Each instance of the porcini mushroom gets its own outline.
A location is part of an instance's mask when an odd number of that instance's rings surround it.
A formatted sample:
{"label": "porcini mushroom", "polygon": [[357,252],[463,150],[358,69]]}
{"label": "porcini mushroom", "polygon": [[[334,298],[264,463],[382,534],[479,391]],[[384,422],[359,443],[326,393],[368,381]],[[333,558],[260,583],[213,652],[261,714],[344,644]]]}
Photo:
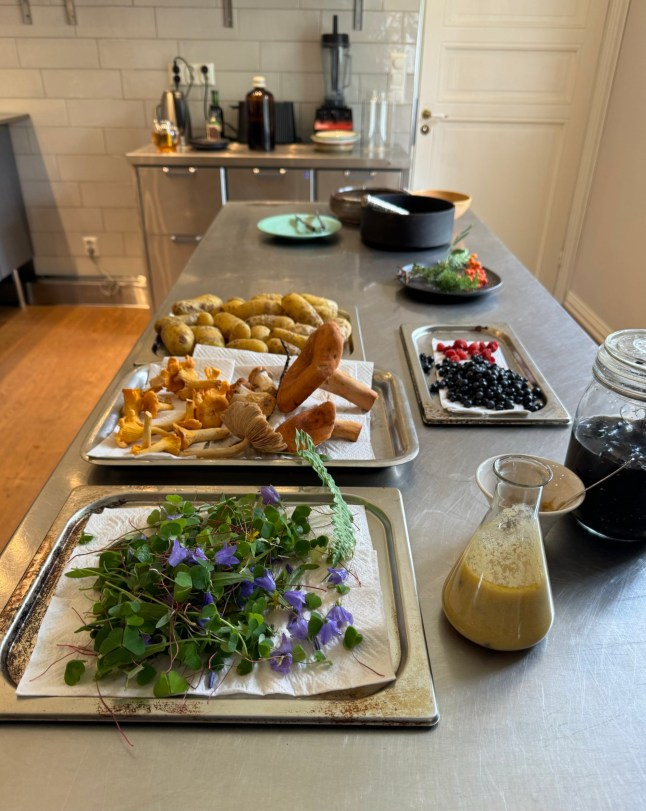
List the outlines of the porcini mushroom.
{"label": "porcini mushroom", "polygon": [[343,337],[337,324],[331,321],[323,324],[311,335],[302,351],[290,366],[280,384],[277,395],[277,401],[279,409],[286,413],[298,407],[317,387],[338,395],[355,404],[365,411],[369,411],[378,397],[378,393],[354,378],[338,370],[343,350]]}
{"label": "porcini mushroom", "polygon": [[315,447],[331,438],[342,439],[356,442],[362,429],[361,423],[349,420],[336,420],[336,405],[331,401],[327,401],[319,405],[296,414],[278,426],[276,430],[283,438],[287,446],[287,450],[296,453],[296,431],[300,429],[310,435]]}

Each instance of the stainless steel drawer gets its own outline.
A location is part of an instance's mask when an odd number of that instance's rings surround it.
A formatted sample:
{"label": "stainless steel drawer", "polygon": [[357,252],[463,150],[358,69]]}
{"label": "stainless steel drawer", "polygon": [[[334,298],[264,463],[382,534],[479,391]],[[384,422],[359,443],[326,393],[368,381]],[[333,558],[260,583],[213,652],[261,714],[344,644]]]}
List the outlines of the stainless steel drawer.
{"label": "stainless steel drawer", "polygon": [[264,200],[312,201],[312,170],[306,169],[264,168],[251,167],[226,169],[227,201]]}
{"label": "stainless steel drawer", "polygon": [[139,167],[138,172],[144,228],[148,234],[187,234],[203,236],[222,206],[222,170],[218,168],[208,168],[189,166]]}
{"label": "stainless steel drawer", "polygon": [[315,200],[327,202],[333,192],[342,187],[379,187],[397,189],[402,187],[402,172],[397,170],[382,170],[349,169],[345,170],[316,170]]}

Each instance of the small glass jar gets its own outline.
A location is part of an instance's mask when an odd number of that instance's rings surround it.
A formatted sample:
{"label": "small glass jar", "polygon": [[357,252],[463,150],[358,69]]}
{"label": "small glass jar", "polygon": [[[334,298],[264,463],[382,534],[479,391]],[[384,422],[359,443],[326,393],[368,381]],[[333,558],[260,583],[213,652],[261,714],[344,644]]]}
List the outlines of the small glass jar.
{"label": "small glass jar", "polygon": [[592,370],[593,378],[583,395],[577,409],[564,465],[580,477],[586,488],[590,487],[583,502],[573,513],[579,524],[594,534],[607,539],[625,541],[646,541],[646,330],[630,329],[616,332],[608,336],[598,351]]}

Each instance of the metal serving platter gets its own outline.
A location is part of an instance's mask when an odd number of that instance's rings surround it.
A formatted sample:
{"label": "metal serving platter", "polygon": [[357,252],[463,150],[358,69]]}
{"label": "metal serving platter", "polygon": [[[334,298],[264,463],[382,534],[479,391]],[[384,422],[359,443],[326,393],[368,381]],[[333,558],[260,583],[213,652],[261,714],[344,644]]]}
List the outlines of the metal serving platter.
{"label": "metal serving platter", "polygon": [[[350,488],[343,491],[347,503],[365,506],[372,543],[377,553],[390,649],[396,680],[384,687],[328,693],[307,698],[234,696],[221,698],[103,699],[97,697],[18,697],[15,689],[29,660],[42,619],[65,564],[72,553],[90,515],[109,507],[153,505],[174,492],[209,501],[224,493],[235,497],[250,491],[248,487],[93,487],[83,486],[73,490],[0,616],[0,716],[3,720],[108,721],[222,723],[433,726],[439,718],[422,624],[401,493],[395,488]],[[319,505],[332,503],[328,490],[313,488],[278,488],[285,503]]]}
{"label": "metal serving platter", "polygon": [[[380,395],[370,413],[371,444],[375,458],[363,460],[351,459],[329,459],[326,464],[330,467],[379,468],[397,465],[414,459],[419,451],[419,444],[408,401],[400,378],[390,372],[374,369],[372,386]],[[93,448],[112,434],[121,415],[123,388],[147,387],[148,366],[135,366],[129,373],[114,383],[102,400],[103,409],[83,444],[82,455],[84,460],[97,465],[134,467],[187,466],[245,466],[292,467],[306,464],[301,459],[291,456],[276,454],[261,454],[249,448],[241,458],[220,459],[201,459],[189,457],[178,458],[169,454],[167,459],[129,455],[107,458],[96,458],[88,455]]]}
{"label": "metal serving platter", "polygon": [[[424,423],[431,425],[514,425],[518,426],[568,424],[571,419],[569,414],[522,344],[509,325],[503,323],[486,326],[472,325],[428,325],[402,324],[400,330]],[[436,380],[435,369],[428,376],[422,369],[419,354],[433,355],[432,339],[451,342],[461,337],[469,342],[480,340],[498,342],[510,368],[541,388],[546,402],[541,410],[526,414],[459,414],[447,412],[441,405],[439,395],[429,393],[429,384]]]}
{"label": "metal serving platter", "polygon": [[[358,312],[356,307],[351,310],[347,310],[339,309],[338,314],[349,321],[352,326],[352,331],[348,340],[344,345],[343,357],[348,359],[357,360],[366,360]],[[162,342],[160,336],[156,334],[151,349],[154,356],[158,358],[165,358],[170,354]],[[147,362],[146,359],[141,362]]]}

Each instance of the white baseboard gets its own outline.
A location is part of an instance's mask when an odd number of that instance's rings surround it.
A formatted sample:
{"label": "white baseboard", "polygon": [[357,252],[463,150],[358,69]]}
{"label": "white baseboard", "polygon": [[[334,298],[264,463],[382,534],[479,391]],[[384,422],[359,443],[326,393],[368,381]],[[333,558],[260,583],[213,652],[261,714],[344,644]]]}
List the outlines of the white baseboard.
{"label": "white baseboard", "polygon": [[597,343],[601,344],[609,334],[615,331],[608,325],[575,294],[570,290],[566,295],[563,306],[588,333],[594,338]]}

